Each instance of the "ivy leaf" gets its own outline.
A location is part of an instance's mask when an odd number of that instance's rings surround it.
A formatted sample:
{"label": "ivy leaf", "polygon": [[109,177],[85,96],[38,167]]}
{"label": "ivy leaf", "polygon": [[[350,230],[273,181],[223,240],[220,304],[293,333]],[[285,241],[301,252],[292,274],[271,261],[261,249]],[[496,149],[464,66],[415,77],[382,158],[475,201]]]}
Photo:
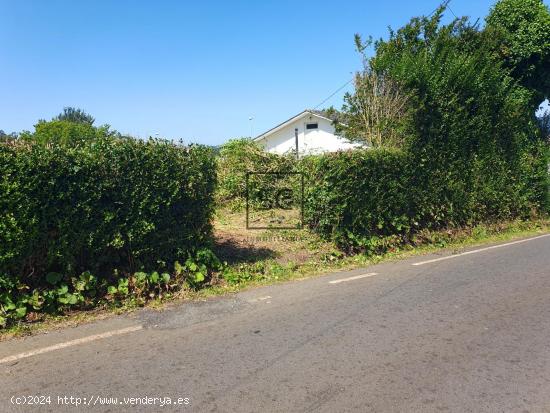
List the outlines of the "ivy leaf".
{"label": "ivy leaf", "polygon": [[27,308],[24,306],[20,307],[18,307],[15,312],[17,318],[23,318],[26,316],[27,312]]}
{"label": "ivy leaf", "polygon": [[69,294],[68,297],[68,304],[73,305],[77,303],[78,301],[78,296],[74,294]]}
{"label": "ivy leaf", "polygon": [[65,284],[63,284],[57,291],[58,295],[63,295],[67,294],[68,290],[68,286]]}
{"label": "ivy leaf", "polygon": [[156,271],[151,274],[151,281],[156,284],[157,283],[159,279],[159,275]]}
{"label": "ivy leaf", "polygon": [[175,273],[176,275],[180,275],[183,274],[184,270],[184,267],[177,261],[175,261],[174,266]]}
{"label": "ivy leaf", "polygon": [[200,272],[196,272],[194,276],[195,280],[195,282],[200,283],[198,282],[203,282],[205,279],[204,275]]}
{"label": "ivy leaf", "polygon": [[0,296],[0,303],[1,305],[6,311],[13,310],[16,308],[15,304],[7,294],[3,294],[1,295]]}

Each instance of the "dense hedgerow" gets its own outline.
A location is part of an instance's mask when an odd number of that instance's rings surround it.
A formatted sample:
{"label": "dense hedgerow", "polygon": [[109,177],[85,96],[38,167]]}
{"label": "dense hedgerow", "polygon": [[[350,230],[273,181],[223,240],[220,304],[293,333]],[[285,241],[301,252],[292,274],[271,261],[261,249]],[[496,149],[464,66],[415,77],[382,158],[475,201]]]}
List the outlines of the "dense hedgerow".
{"label": "dense hedgerow", "polygon": [[[216,175],[214,158],[209,149],[200,146],[184,147],[161,141],[144,142],[131,139],[100,138],[84,144],[74,145],[45,145],[21,142],[0,145],[0,311],[0,323],[14,306],[24,313],[23,306],[13,304],[24,294],[61,287],[61,296],[77,289],[73,277],[93,278],[92,285],[113,285],[112,292],[128,283],[127,279],[118,285],[119,280],[141,271],[165,271],[164,280],[174,273],[174,261],[184,262],[211,243],[211,219]],[[160,282],[158,273],[151,282]]]}
{"label": "dense hedgerow", "polygon": [[407,232],[411,226],[412,207],[409,188],[410,180],[410,156],[403,151],[387,149],[377,150],[356,150],[309,157],[302,160],[301,170],[307,177],[305,191],[306,195],[304,217],[307,224],[325,237],[334,239],[339,245],[346,248],[352,244],[353,236],[362,237],[388,236]]}
{"label": "dense hedgerow", "polygon": [[[366,62],[366,73],[376,73],[380,81],[391,80],[407,98],[406,114],[400,118],[399,128],[405,135],[401,148],[402,154],[376,150],[328,155],[316,161],[310,184],[307,208],[311,225],[325,235],[332,237],[345,247],[368,249],[374,238],[395,235],[406,235],[417,230],[467,226],[478,223],[530,217],[548,211],[548,147],[535,121],[533,103],[535,92],[522,85],[494,51],[499,33],[491,30],[480,30],[465,18],[457,19],[446,25],[441,24],[445,5],[431,17],[415,18],[399,30],[390,32],[390,39],[375,42],[375,55]],[[358,116],[354,111],[347,116]]]}
{"label": "dense hedgerow", "polygon": [[547,159],[544,155],[545,148],[541,145],[535,153],[528,151],[521,157],[520,166],[513,174],[511,167],[503,159],[495,157],[484,160],[479,156],[464,165],[450,163],[436,170],[426,157],[423,164],[413,152],[386,149],[356,150],[323,155],[304,159],[301,167],[307,177],[305,211],[305,220],[310,227],[328,239],[332,239],[345,251],[382,252],[386,241],[393,245],[405,240],[419,230],[467,226],[479,223],[519,218],[528,218],[534,214],[544,213],[548,195]]}

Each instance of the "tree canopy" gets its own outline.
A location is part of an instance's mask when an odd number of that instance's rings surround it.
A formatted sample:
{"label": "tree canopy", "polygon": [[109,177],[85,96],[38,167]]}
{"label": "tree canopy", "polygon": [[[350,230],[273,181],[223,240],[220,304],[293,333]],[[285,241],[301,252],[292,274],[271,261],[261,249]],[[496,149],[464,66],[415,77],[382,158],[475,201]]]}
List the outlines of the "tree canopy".
{"label": "tree canopy", "polygon": [[[444,4],[429,16],[415,17],[397,31],[390,29],[389,39],[363,42],[359,36],[355,38],[357,49],[362,55],[364,68],[355,76],[355,91],[344,97],[342,124],[337,124],[337,131],[351,139],[363,141],[374,146],[412,146],[419,148],[422,142],[456,143],[463,150],[470,146],[474,147],[486,139],[494,139],[508,146],[518,138],[536,135],[535,110],[550,92],[550,13],[541,0],[500,0],[491,10],[484,28],[465,17],[455,19],[446,25],[441,22],[448,7]],[[373,57],[367,57],[365,50],[374,43]]]}
{"label": "tree canopy", "polygon": [[40,144],[47,144],[54,143],[64,145],[72,145],[82,143],[112,134],[111,133],[108,126],[95,127],[88,123],[76,122],[65,120],[58,120],[46,121],[42,120],[36,124],[34,133],[26,131],[20,134],[20,138],[23,140],[33,141]]}
{"label": "tree canopy", "polygon": [[527,88],[534,92],[533,103],[538,104],[550,96],[550,10],[541,0],[500,0],[493,7],[486,19],[487,29],[496,33],[500,40],[497,49],[498,56],[506,68],[510,70],[511,75]]}
{"label": "tree canopy", "polygon": [[76,123],[80,123],[84,124],[93,125],[95,120],[92,116],[81,109],[72,107],[64,107],[63,112],[51,120],[66,121]]}

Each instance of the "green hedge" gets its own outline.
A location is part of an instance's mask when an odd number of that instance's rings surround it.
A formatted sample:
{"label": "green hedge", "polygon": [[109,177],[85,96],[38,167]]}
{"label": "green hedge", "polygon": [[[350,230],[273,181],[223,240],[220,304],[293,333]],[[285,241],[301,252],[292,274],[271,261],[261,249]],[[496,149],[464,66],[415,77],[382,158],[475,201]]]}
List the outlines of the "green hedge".
{"label": "green hedge", "polygon": [[307,178],[304,217],[307,224],[326,238],[334,239],[342,248],[349,248],[356,244],[363,244],[368,241],[359,238],[388,236],[407,232],[410,228],[412,218],[414,214],[408,186],[410,181],[409,172],[409,155],[399,150],[380,149],[378,150],[359,150],[340,152],[306,158],[302,161],[302,169]]}
{"label": "green hedge", "polygon": [[544,213],[548,207],[548,192],[547,149],[541,145],[534,144],[521,154],[517,165],[507,161],[504,156],[473,156],[470,161],[464,160],[455,163],[439,164],[435,155],[430,158],[419,158],[416,154],[406,151],[384,149],[358,150],[328,154],[303,160],[302,168],[308,178],[306,188],[305,219],[309,226],[327,238],[335,240],[342,249],[358,251],[375,251],[383,246],[385,239],[397,237],[402,240],[422,229],[437,229],[473,225],[477,223],[519,218],[528,218],[534,214]]}
{"label": "green hedge", "polygon": [[183,147],[167,142],[104,138],[79,146],[48,146],[26,143],[0,144],[0,281],[1,295],[8,289],[7,285],[21,285],[27,290],[52,287],[46,278],[49,273],[60,274],[65,280],[88,271],[99,280],[112,280],[138,271],[171,270],[176,260],[184,260],[211,242],[211,219],[216,178],[214,157],[210,150],[201,146]]}

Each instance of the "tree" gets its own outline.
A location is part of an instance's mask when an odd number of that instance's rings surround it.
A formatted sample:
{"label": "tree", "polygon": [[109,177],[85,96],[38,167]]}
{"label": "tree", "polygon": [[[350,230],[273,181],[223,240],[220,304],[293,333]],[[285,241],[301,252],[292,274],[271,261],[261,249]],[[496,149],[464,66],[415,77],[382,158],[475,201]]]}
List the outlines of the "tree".
{"label": "tree", "polygon": [[361,53],[364,67],[362,71],[356,73],[354,79],[354,94],[346,93],[344,97],[344,104],[342,108],[342,115],[335,123],[336,132],[353,141],[361,142],[373,147],[402,147],[404,138],[401,132],[400,123],[406,115],[409,96],[404,92],[399,83],[386,73],[373,70],[370,59],[365,55],[365,50],[371,43],[370,38],[365,45],[357,34],[355,40],[357,50]]}
{"label": "tree", "polygon": [[405,117],[407,110],[408,96],[403,91],[399,84],[390,77],[385,75],[380,75],[368,68],[361,72],[356,73],[354,81],[355,90],[353,94],[347,93],[344,97],[343,111],[347,116],[342,120],[346,124],[338,123],[336,127],[337,133],[341,133],[352,141],[363,142],[373,147],[402,147],[404,138],[399,127],[399,122]]}
{"label": "tree", "polygon": [[35,133],[24,131],[20,136],[21,140],[33,141],[43,145],[50,144],[73,145],[91,141],[102,137],[111,136],[113,133],[109,131],[108,125],[97,128],[86,122],[76,122],[65,120],[57,120],[47,121],[41,120],[35,126]]}
{"label": "tree", "polygon": [[494,29],[484,30],[467,18],[457,18],[447,24],[442,23],[446,8],[444,4],[430,16],[417,17],[396,31],[390,30],[389,39],[375,42],[375,52],[369,63],[374,73],[396,81],[408,97],[407,112],[400,127],[405,138],[404,150],[410,153],[413,170],[411,185],[417,189],[413,194],[413,204],[418,206],[419,222],[438,222],[471,223],[491,217],[514,216],[525,204],[534,205],[535,210],[545,201],[547,193],[547,170],[541,167],[541,158],[531,103],[532,93],[513,79],[494,51]]}
{"label": "tree", "polygon": [[6,133],[2,130],[0,130],[0,142],[8,142],[16,140],[18,138],[18,134],[14,132],[13,132],[9,134]]}
{"label": "tree", "polygon": [[72,107],[65,107],[62,113],[48,121],[41,119],[34,126],[35,132],[23,131],[20,135],[20,139],[27,141],[32,141],[42,145],[54,144],[67,145],[77,145],[105,137],[125,138],[117,131],[111,130],[109,125],[103,125],[98,127],[92,126],[95,120],[91,115],[80,109]]}
{"label": "tree", "polygon": [[492,31],[501,39],[497,46],[496,53],[510,72],[513,78],[517,79],[521,84],[533,92],[532,104],[537,105],[550,95],[550,10],[541,0],[500,0],[495,5],[486,19],[487,25],[487,30]]}
{"label": "tree", "polygon": [[95,119],[90,115],[84,111],[80,109],[72,107],[64,107],[63,112],[56,117],[51,120],[67,121],[75,123],[80,123],[84,124],[93,125]]}

